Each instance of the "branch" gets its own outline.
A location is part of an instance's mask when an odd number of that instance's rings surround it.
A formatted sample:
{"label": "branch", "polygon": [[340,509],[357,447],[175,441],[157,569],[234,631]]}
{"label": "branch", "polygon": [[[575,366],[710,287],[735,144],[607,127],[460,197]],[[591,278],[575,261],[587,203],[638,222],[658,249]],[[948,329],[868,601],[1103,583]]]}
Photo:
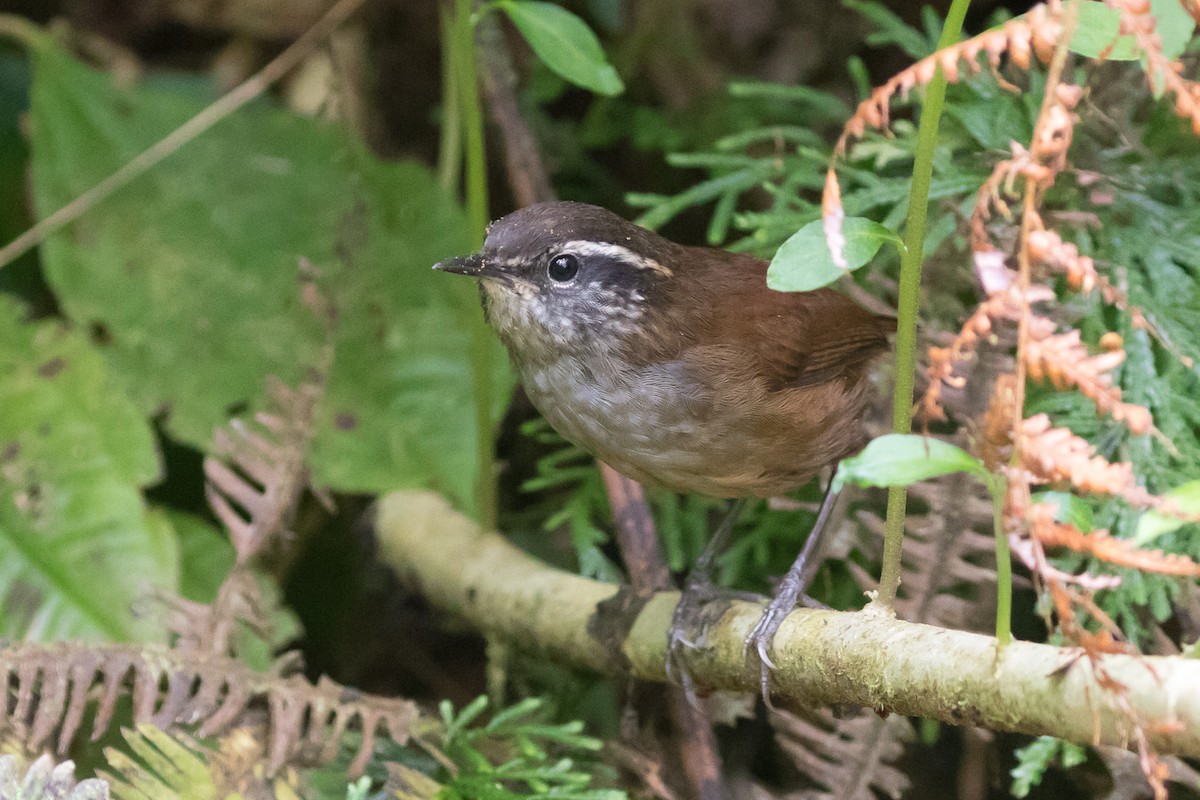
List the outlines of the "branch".
{"label": "branch", "polygon": [[[1128,715],[1114,708],[1078,649],[1015,641],[999,651],[995,638],[899,621],[883,613],[854,613],[801,609],[789,616],[775,638],[773,683],[778,695],[811,705],[854,704],[888,712],[1039,735],[1047,734],[1082,743],[1128,744]],[[634,603],[628,590],[549,568],[451,509],[438,495],[408,490],[383,497],[375,519],[383,557],[409,586],[420,588],[434,603],[483,630],[509,638],[518,645],[580,668],[665,682],[666,631],[679,593],[663,591],[645,603]],[[1108,676],[1120,682],[1159,752],[1200,757],[1200,662],[1178,657],[1099,656]],[[743,660],[743,642],[763,611],[760,604],[732,601],[707,632],[706,647],[695,652],[688,665],[697,682],[718,689],[758,691],[759,670]]]}

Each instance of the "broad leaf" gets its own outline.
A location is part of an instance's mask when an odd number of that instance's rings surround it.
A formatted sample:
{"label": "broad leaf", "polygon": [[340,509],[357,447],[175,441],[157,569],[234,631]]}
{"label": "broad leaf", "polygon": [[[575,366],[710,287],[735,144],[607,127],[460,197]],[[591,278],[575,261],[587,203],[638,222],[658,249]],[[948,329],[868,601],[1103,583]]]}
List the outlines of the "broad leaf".
{"label": "broad leaf", "polygon": [[1183,53],[1195,30],[1196,22],[1179,0],[1151,0],[1151,9],[1156,21],[1155,32],[1159,34],[1164,55],[1169,59],[1176,59]]}
{"label": "broad leaf", "polygon": [[[1143,546],[1166,534],[1172,532],[1185,524],[1189,521],[1178,515],[1173,515],[1154,510],[1150,510],[1143,513],[1139,519],[1133,541],[1136,546]],[[1200,479],[1183,484],[1165,493],[1164,498],[1173,502],[1181,514],[1189,516],[1200,515]]]}
{"label": "broad leaf", "polygon": [[610,96],[620,94],[624,88],[622,81],[605,56],[603,49],[595,35],[583,20],[568,10],[552,3],[535,0],[503,0],[499,4],[536,54],[553,72],[570,82],[599,94]]}
{"label": "broad leaf", "polygon": [[152,433],[143,417],[109,373],[106,364],[84,337],[52,322],[21,322],[22,307],[0,294],[0,605],[0,636],[33,640],[88,639],[136,640],[158,638],[162,631],[145,613],[134,616],[133,605],[157,587],[174,589],[177,565],[174,534],[164,517],[147,513],[138,489],[157,480],[160,470]]}
{"label": "broad leaf", "polygon": [[[261,407],[267,375],[295,384],[315,362],[325,331],[301,300],[297,263],[303,256],[317,266],[338,313],[335,360],[314,444],[313,470],[316,481],[343,491],[374,492],[401,486],[433,486],[471,508],[476,480],[476,430],[468,344],[483,324],[472,283],[432,272],[432,263],[473,249],[464,213],[423,167],[409,163],[385,163],[365,154],[339,128],[260,105],[235,114],[93,209],[42,247],[46,273],[69,318],[90,331],[144,413],[164,413],[167,432],[188,444],[207,450],[213,434],[232,414]],[[203,88],[117,88],[105,77],[73,61],[47,41],[33,47],[35,77],[31,103],[33,193],[39,215],[46,215],[119,167],[204,106]],[[511,382],[503,349],[491,342],[496,417],[508,399]]]}
{"label": "broad leaf", "polygon": [[1078,12],[1075,30],[1070,40],[1070,48],[1073,52],[1091,58],[1103,58],[1107,60],[1135,60],[1139,57],[1140,51],[1133,35],[1120,35],[1119,30],[1121,14],[1119,10],[1107,6],[1097,0],[1086,0],[1077,5]]}
{"label": "broad leaf", "polygon": [[841,461],[833,483],[835,491],[847,482],[865,486],[905,486],[945,474],[964,472],[986,479],[991,476],[981,462],[956,446],[934,438],[916,435],[888,434],[875,439],[858,455]]}
{"label": "broad leaf", "polygon": [[855,270],[869,262],[885,242],[893,242],[899,248],[903,247],[902,241],[894,232],[872,220],[856,217],[845,218],[842,226],[848,270],[840,268],[833,262],[821,219],[806,225],[781,245],[771,262],[767,275],[767,286],[778,291],[809,291],[829,285],[843,276],[849,270]]}
{"label": "broad leaf", "polygon": [[1091,506],[1079,496],[1066,492],[1054,491],[1046,491],[1033,494],[1032,499],[1035,503],[1043,503],[1054,506],[1056,510],[1055,517],[1056,521],[1072,525],[1082,532],[1087,533],[1091,532],[1094,526],[1093,512]]}

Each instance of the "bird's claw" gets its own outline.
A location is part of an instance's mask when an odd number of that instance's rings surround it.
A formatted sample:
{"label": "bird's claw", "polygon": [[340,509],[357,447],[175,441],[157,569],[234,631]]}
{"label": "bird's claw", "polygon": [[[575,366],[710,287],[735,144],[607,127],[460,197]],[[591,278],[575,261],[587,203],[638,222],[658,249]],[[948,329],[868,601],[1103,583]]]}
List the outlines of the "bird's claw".
{"label": "bird's claw", "polygon": [[708,604],[722,595],[703,574],[694,574],[690,578],[674,611],[667,639],[666,673],[669,680],[683,688],[690,702],[697,703],[697,697],[694,682],[686,662],[687,651],[696,650],[704,646],[704,632],[712,620],[712,609],[708,608]]}
{"label": "bird's claw", "polygon": [[768,708],[772,707],[770,696],[770,674],[777,666],[770,656],[769,652],[774,636],[784,618],[776,611],[774,600],[768,606],[746,639],[743,648],[744,655],[749,662],[752,654],[758,658],[760,673],[760,693]]}
{"label": "bird's claw", "polygon": [[[767,605],[755,626],[745,640],[743,652],[748,661],[752,654],[757,657],[760,669],[760,688],[763,699],[768,707],[772,707],[770,699],[770,673],[778,667],[771,657],[770,652],[775,637],[783,622],[797,605],[796,599],[785,595],[777,595]],[[825,607],[820,603],[802,594],[799,599],[799,605]]]}
{"label": "bird's claw", "polygon": [[673,683],[688,688],[691,684],[691,678],[684,657],[685,651],[696,648],[696,642],[688,637],[673,619],[673,623],[668,635],[667,650],[665,668],[668,679]]}

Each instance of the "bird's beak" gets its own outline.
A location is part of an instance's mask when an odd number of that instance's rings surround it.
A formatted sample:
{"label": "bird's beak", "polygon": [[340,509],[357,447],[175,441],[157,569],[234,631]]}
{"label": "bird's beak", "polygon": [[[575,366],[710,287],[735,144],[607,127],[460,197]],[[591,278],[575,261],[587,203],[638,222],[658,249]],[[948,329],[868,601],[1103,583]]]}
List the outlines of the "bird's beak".
{"label": "bird's beak", "polygon": [[508,277],[504,272],[488,264],[482,254],[478,253],[473,255],[455,257],[445,260],[434,265],[433,269],[451,273],[481,278],[503,278]]}

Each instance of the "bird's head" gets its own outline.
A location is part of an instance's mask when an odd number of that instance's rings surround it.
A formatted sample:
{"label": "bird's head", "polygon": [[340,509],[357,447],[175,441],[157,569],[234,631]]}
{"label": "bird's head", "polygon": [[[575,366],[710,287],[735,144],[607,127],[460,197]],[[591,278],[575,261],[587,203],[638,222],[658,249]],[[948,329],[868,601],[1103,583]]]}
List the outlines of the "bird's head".
{"label": "bird's head", "polygon": [[646,314],[673,274],[670,267],[679,246],[604,209],[576,202],[554,202],[531,205],[506,216],[491,225],[481,252],[444,261],[433,268],[479,278],[481,294],[489,322],[518,359],[539,361],[574,352],[609,349],[647,325]]}

